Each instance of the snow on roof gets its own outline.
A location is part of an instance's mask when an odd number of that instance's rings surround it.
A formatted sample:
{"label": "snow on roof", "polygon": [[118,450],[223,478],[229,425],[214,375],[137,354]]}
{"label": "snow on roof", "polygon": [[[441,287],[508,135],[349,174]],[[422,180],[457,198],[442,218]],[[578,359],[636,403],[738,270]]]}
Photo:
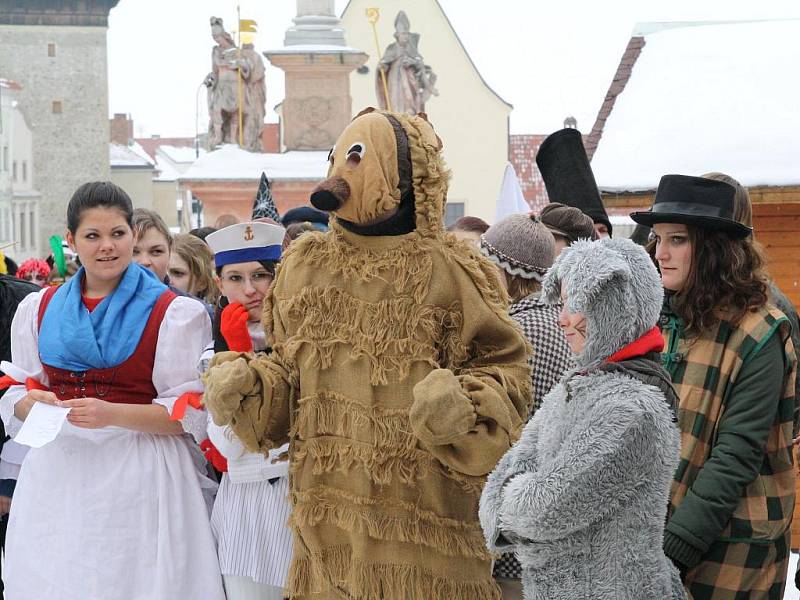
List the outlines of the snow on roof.
{"label": "snow on roof", "polygon": [[176,181],[180,175],[180,171],[174,166],[172,162],[166,159],[162,155],[157,154],[155,162],[155,168],[158,173],[153,179],[156,181]]}
{"label": "snow on roof", "polygon": [[149,158],[142,148],[136,144],[129,146],[113,143],[109,143],[109,159],[111,167],[124,168],[151,168],[155,165]]}
{"label": "snow on roof", "polygon": [[258,179],[262,172],[266,172],[270,180],[320,180],[326,178],[328,166],[328,151],[291,151],[283,153],[254,153],[243,150],[236,145],[228,144],[197,159],[187,171],[178,180],[247,180]]}
{"label": "snow on roof", "polygon": [[[198,153],[192,145],[192,147],[184,146],[163,145],[156,148],[156,157],[157,159],[159,154],[164,154],[166,158],[175,163],[193,163],[198,157]],[[199,151],[199,157],[205,154],[206,150],[202,147],[198,149]]]}
{"label": "snow on roof", "polygon": [[[651,28],[628,82],[607,119],[591,164],[599,187],[608,191],[632,191],[655,189],[662,174],[673,173],[696,175],[711,171],[723,171],[748,186],[767,185],[771,186],[800,184],[800,71],[796,68],[800,61],[800,20],[735,22]],[[648,29],[638,25],[639,32]]]}

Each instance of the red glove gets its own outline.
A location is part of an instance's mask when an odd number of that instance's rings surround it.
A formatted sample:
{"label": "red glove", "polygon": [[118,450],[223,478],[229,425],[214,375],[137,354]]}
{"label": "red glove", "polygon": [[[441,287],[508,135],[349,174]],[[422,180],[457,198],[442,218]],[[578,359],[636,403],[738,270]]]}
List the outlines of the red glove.
{"label": "red glove", "polygon": [[247,326],[249,316],[248,312],[241,303],[232,303],[225,307],[222,311],[220,318],[220,331],[228,346],[231,351],[244,352],[253,352],[253,347],[252,341]]}
{"label": "red glove", "polygon": [[200,443],[200,447],[207,461],[210,462],[215,469],[220,472],[227,472],[228,469],[227,460],[218,450],[213,444],[209,438],[207,438]]}

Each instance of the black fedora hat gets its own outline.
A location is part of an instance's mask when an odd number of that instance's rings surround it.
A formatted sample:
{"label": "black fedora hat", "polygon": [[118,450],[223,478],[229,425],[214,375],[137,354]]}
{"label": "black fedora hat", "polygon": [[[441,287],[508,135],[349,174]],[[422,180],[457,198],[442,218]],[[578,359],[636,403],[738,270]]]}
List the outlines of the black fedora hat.
{"label": "black fedora hat", "polygon": [[733,219],[735,188],[724,182],[698,177],[672,174],[662,176],[657,189],[654,203],[650,210],[631,213],[630,217],[636,222],[648,226],[658,223],[677,223],[715,230],[720,230],[737,239],[746,237],[752,233],[753,229]]}
{"label": "black fedora hat", "polygon": [[592,219],[594,223],[604,223],[611,235],[612,226],[603,204],[583,143],[581,132],[573,128],[564,128],[549,135],[541,144],[536,156],[536,162],[543,178],[550,202],[555,202],[578,208]]}

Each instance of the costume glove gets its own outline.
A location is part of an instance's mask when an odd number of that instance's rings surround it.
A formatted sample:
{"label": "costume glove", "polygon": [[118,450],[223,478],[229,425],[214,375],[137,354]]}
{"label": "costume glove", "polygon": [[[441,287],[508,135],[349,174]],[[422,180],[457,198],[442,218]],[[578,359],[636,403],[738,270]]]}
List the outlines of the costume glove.
{"label": "costume glove", "polygon": [[253,346],[251,337],[247,327],[249,316],[248,312],[242,304],[238,303],[231,303],[223,309],[220,318],[220,331],[228,346],[231,351],[244,352],[249,352],[253,351]]}
{"label": "costume glove", "polygon": [[248,365],[247,361],[233,352],[226,352],[215,355],[211,362],[210,369],[201,377],[205,386],[204,403],[211,413],[215,423],[222,425],[230,422],[234,413],[239,407],[244,397],[258,393],[260,389],[257,385],[259,381],[257,375]]}
{"label": "costume glove", "polygon": [[411,427],[414,433],[422,442],[436,446],[448,444],[473,429],[476,423],[477,415],[471,399],[464,392],[458,378],[449,369],[435,369],[414,386],[413,392],[414,400],[409,413]]}

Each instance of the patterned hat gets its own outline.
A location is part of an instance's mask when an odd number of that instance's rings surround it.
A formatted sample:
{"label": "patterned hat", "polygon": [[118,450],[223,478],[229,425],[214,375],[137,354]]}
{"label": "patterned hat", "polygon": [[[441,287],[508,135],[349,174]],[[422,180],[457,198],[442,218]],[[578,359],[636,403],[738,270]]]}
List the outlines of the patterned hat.
{"label": "patterned hat", "polygon": [[533,215],[516,214],[506,217],[488,229],[480,238],[480,251],[510,275],[540,281],[555,260],[555,244],[554,237],[543,223]]}
{"label": "patterned hat", "polygon": [[209,234],[205,241],[214,253],[216,268],[229,264],[266,260],[276,261],[280,259],[285,231],[283,227],[266,223],[256,222],[246,222],[229,226]]}
{"label": "patterned hat", "polygon": [[271,192],[270,183],[265,173],[262,172],[258,191],[254,201],[252,213],[252,220],[266,217],[280,222],[281,218],[273,199]]}

